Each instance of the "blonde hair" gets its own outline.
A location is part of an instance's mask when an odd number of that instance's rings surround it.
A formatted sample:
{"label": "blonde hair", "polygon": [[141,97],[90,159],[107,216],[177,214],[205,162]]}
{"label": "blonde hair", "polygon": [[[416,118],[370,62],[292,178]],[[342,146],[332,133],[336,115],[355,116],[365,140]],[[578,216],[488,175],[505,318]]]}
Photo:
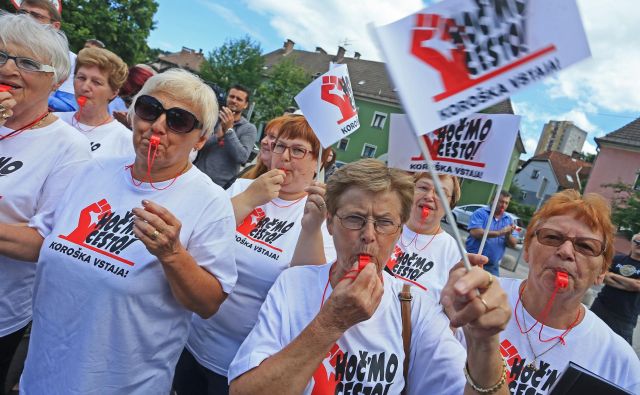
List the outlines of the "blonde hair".
{"label": "blonde hair", "polygon": [[120,89],[127,79],[128,73],[128,67],[120,57],[114,53],[106,49],[98,48],[85,48],[78,53],[74,73],[77,73],[81,67],[96,67],[107,74],[108,78],[108,82],[111,88],[116,91]]}
{"label": "blonde hair", "polygon": [[188,103],[194,106],[197,112],[196,116],[203,125],[202,130],[202,135],[208,137],[213,133],[214,127],[217,121],[219,109],[217,100],[214,91],[197,76],[187,71],[177,68],[173,68],[163,73],[155,75],[148,79],[134,98],[129,109],[129,119],[133,119],[135,104],[139,96],[144,95],[152,95],[155,93],[163,93],[176,100]]}
{"label": "blonde hair", "polygon": [[406,223],[410,216],[412,206],[414,190],[414,183],[411,176],[400,170],[392,168],[387,168],[383,162],[373,159],[365,159],[347,164],[336,170],[328,180],[326,189],[327,189],[325,198],[327,209],[330,214],[335,215],[338,209],[338,204],[340,196],[346,192],[349,188],[357,188],[364,191],[375,194],[387,192],[395,192],[399,199],[401,206],[401,210],[400,215],[402,223]]}

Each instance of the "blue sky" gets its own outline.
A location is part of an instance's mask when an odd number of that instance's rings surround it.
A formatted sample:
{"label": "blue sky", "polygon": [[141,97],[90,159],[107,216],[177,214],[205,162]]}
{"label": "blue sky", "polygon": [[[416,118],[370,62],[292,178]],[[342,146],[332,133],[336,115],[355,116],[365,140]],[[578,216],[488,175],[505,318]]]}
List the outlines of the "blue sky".
{"label": "blue sky", "polygon": [[[367,33],[366,26],[369,22],[386,24],[416,11],[432,2],[419,0],[272,0],[158,0],[160,7],[155,17],[156,25],[148,40],[149,46],[178,52],[183,45],[206,53],[223,44],[225,40],[247,35],[259,43],[265,53],[280,48],[287,37],[295,41],[297,49],[314,50],[317,45],[334,54],[338,46],[346,44],[348,57],[358,50],[365,59],[379,60],[379,56]],[[630,122],[640,116],[640,23],[640,4],[635,0],[617,0],[613,2],[597,0],[577,0],[592,52],[592,58],[561,72],[557,77],[524,90],[511,97],[516,113],[523,116],[521,131],[528,153],[523,158],[529,157],[534,150],[544,123],[550,120],[570,120],[590,133],[583,151],[596,152],[593,137],[602,136]]]}

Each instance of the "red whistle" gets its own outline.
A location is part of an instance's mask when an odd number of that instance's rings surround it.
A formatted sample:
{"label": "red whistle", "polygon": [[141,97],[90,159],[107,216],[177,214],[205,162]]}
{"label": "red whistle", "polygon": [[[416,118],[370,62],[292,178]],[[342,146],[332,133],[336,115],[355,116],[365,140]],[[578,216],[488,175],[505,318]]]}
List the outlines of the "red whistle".
{"label": "red whistle", "polygon": [[83,96],[80,96],[77,98],[77,102],[80,107],[84,107],[85,103],[86,105],[87,97]]}
{"label": "red whistle", "polygon": [[555,283],[557,288],[566,288],[568,285],[568,277],[567,273],[558,271],[557,273],[556,271],[556,276]]}
{"label": "red whistle", "polygon": [[429,207],[424,206],[422,209],[421,216],[422,221],[424,221],[426,220],[430,213],[430,211]]}
{"label": "red whistle", "polygon": [[358,272],[362,271],[366,265],[370,263],[371,261],[370,256],[366,255],[359,255],[358,260]]}
{"label": "red whistle", "polygon": [[151,146],[157,147],[160,143],[160,137],[156,135],[152,135],[149,141]]}
{"label": "red whistle", "polygon": [[12,87],[7,85],[0,84],[0,92],[6,92],[12,90]]}

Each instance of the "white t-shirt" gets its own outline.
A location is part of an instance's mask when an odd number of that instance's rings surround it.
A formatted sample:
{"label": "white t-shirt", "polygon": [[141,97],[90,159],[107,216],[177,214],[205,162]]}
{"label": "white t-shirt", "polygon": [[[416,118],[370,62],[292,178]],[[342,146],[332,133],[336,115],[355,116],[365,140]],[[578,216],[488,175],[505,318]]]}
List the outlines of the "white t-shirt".
{"label": "white t-shirt", "polygon": [[[546,394],[561,375],[571,361],[600,376],[636,394],[640,393],[640,361],[629,344],[610,329],[607,325],[588,309],[584,308],[585,315],[582,321],[564,337],[566,345],[559,343],[549,350],[544,352],[555,344],[556,340],[544,343],[539,340],[539,336],[544,340],[561,335],[564,331],[545,326],[540,334],[540,323],[528,333],[531,346],[527,339],[527,334],[523,334],[516,323],[515,314],[518,314],[518,320],[523,330],[531,328],[536,321],[519,303],[506,328],[500,335],[501,345],[501,352],[508,365],[508,385],[512,394]],[[508,295],[510,304],[515,309],[518,299],[521,280],[505,278],[499,278],[500,284]],[[526,366],[534,361],[534,356],[543,353],[535,362],[539,370],[535,373]],[[535,354],[531,350],[532,345],[535,350]]]}
{"label": "white t-shirt", "polygon": [[[234,217],[230,200],[223,190],[195,167],[180,176],[168,189],[158,191],[145,182],[139,186],[134,185],[129,171],[125,166],[132,158],[96,159],[71,182],[55,213],[54,224],[44,242],[38,263],[34,291],[34,317],[29,350],[20,387],[26,394],[167,394],[170,390],[175,366],[188,336],[191,314],[173,295],[161,264],[133,234],[133,208],[142,207],[141,200],[147,199],[164,207],[181,222],[180,241],[198,264],[217,278],[226,294],[231,291],[237,278],[233,249],[228,248],[233,238]],[[172,181],[154,183],[155,188],[163,188]]]}
{"label": "white t-shirt", "polygon": [[435,235],[428,235],[416,234],[404,224],[402,234],[396,245],[391,257],[386,266],[399,278],[423,289],[431,291],[437,300],[448,279],[450,269],[460,261],[461,257],[454,238],[447,233],[443,231]]}
{"label": "white t-shirt", "polygon": [[[317,369],[305,390],[304,394],[323,394],[344,393],[399,394],[404,386],[403,368],[404,354],[402,331],[401,306],[397,296],[405,283],[384,272],[384,292],[381,303],[371,318],[348,329],[337,342]],[[266,359],[280,351],[301,333],[319,312],[325,287],[327,287],[325,301],[330,297],[332,286],[327,284],[331,263],[319,266],[301,266],[285,270],[272,287],[260,311],[258,321],[240,348],[229,369],[229,382],[256,366]],[[412,292],[413,298],[411,310],[412,330],[408,394],[461,394],[466,383],[462,371],[466,358],[465,350],[454,337],[449,327],[449,321],[431,295],[413,287]]]}
{"label": "white t-shirt", "polygon": [[[238,273],[238,281],[233,293],[228,297],[214,316],[205,321],[194,313],[193,325],[186,348],[191,352],[201,365],[218,374],[226,376],[228,367],[242,342],[253,327],[257,319],[259,310],[271,286],[283,270],[288,268],[301,230],[301,221],[306,201],[305,197],[295,203],[277,198],[270,202],[255,209],[236,230],[234,243]],[[325,257],[329,261],[335,259],[335,251],[331,237],[323,225]],[[255,180],[239,179],[227,191],[231,197],[244,191]]]}
{"label": "white t-shirt", "polygon": [[97,127],[84,124],[77,121],[73,118],[77,112],[56,112],[55,114],[74,128],[89,141],[93,157],[121,157],[126,156],[131,157],[135,156],[135,151],[133,145],[133,139],[132,132],[118,121],[114,119],[107,123]]}
{"label": "white t-shirt", "polygon": [[[38,215],[40,219],[31,225],[42,234],[43,230],[51,226],[54,212],[69,182],[91,156],[85,140],[72,128],[60,119],[47,126],[23,131],[19,134],[0,141],[0,223],[28,223],[33,216]],[[0,338],[23,328],[31,319],[31,303],[33,283],[36,269],[35,263],[19,261],[0,255]],[[14,131],[5,127],[0,127],[0,135],[6,135]]]}

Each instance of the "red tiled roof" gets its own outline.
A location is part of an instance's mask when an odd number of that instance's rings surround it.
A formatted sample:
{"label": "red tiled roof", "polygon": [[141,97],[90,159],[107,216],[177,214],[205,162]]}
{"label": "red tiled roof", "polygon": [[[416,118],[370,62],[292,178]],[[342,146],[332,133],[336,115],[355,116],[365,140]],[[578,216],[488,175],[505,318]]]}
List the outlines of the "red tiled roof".
{"label": "red tiled roof", "polygon": [[595,140],[598,144],[601,142],[607,142],[636,147],[640,147],[640,118],[638,118],[633,121],[614,131],[600,138],[596,138]]}
{"label": "red tiled roof", "polygon": [[[559,184],[564,189],[575,189],[580,190],[580,186],[584,184],[584,181],[591,171],[592,164],[578,159],[574,159],[570,156],[556,151],[547,151],[529,159],[529,161],[549,161]],[[576,181],[576,174],[579,170],[580,184]]]}
{"label": "red tiled roof", "polygon": [[178,67],[192,71],[198,72],[201,65],[205,60],[204,56],[202,52],[198,52],[185,48],[183,48],[180,52],[168,54],[169,55],[162,55],[158,57],[159,60],[165,62],[170,63]]}

